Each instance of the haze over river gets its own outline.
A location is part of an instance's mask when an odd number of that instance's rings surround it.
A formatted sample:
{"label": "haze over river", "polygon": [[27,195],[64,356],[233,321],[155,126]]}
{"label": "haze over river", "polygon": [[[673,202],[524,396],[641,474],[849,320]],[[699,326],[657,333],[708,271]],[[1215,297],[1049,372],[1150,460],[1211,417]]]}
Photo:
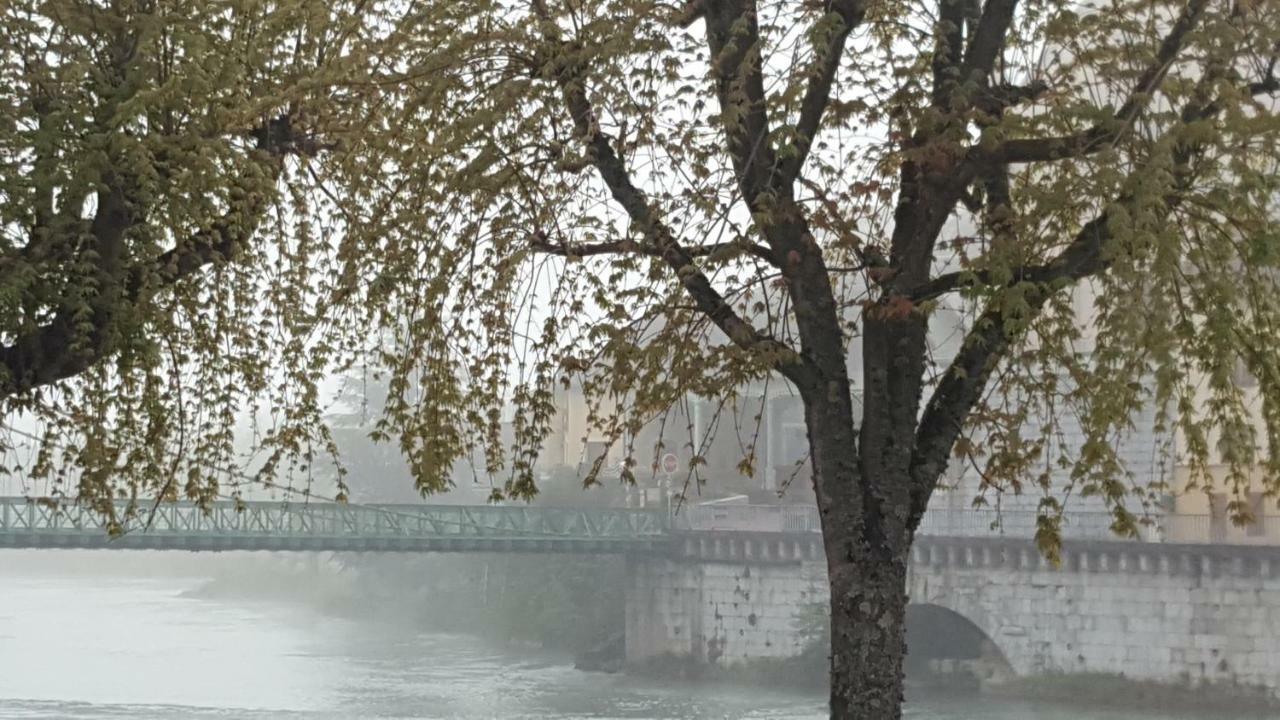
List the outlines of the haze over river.
{"label": "haze over river", "polygon": [[[33,565],[31,554],[0,553],[0,718],[79,720],[121,719],[151,720],[229,718],[252,720],[385,718],[566,720],[574,717],[682,720],[758,718],[816,720],[824,717],[822,697],[729,685],[696,685],[578,672],[566,657],[500,649],[466,636],[409,631],[376,618],[341,620],[292,602],[194,598],[183,595],[206,581],[197,570],[156,575],[140,565],[84,574]],[[980,699],[927,699],[911,703],[906,715],[913,720],[1169,720],[1168,715],[1097,711]]]}

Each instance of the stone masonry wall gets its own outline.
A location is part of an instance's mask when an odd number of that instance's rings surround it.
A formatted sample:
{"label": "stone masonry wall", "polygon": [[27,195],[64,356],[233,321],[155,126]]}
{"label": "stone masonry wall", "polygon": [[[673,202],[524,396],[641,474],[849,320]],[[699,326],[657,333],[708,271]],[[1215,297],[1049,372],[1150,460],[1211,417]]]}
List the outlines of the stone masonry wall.
{"label": "stone masonry wall", "polygon": [[1280,561],[1246,548],[1197,549],[1157,545],[1120,547],[1099,543],[1068,550],[1061,568],[1053,569],[1032,550],[1010,546],[937,543],[916,548],[908,587],[913,602],[938,604],[965,616],[987,634],[1019,675],[1090,672],[1121,674],[1129,678],[1169,682],[1238,684],[1264,687],[1280,698]]}
{"label": "stone masonry wall", "polygon": [[[968,619],[992,641],[1018,676],[1069,673],[1113,673],[1136,679],[1192,684],[1225,683],[1261,687],[1280,700],[1280,558],[1266,548],[1101,542],[1067,545],[1061,567],[1053,570],[1026,541],[996,541],[973,538],[920,538],[913,550],[908,584],[911,602],[942,606]],[[759,658],[794,656],[803,650],[807,639],[802,632],[806,610],[826,605],[825,563],[808,551],[801,554],[770,540],[741,539],[714,550],[691,550],[682,557],[631,559],[627,582],[626,653],[629,663],[668,654],[723,665]]]}
{"label": "stone masonry wall", "polygon": [[626,652],[629,663],[663,655],[690,657],[713,664],[728,665],[749,659],[794,656],[803,650],[807,639],[801,629],[806,607],[826,605],[825,563],[809,561],[781,564],[674,561],[663,559],[633,560],[629,566],[626,615]]}

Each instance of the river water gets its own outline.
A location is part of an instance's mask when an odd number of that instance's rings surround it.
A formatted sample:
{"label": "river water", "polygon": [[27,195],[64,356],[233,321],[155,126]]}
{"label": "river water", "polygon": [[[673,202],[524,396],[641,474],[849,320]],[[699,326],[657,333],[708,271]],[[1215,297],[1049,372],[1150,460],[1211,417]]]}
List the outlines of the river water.
{"label": "river water", "polygon": [[[583,718],[690,720],[719,719],[817,720],[824,717],[822,697],[725,685],[689,685],[577,672],[565,657],[492,648],[466,636],[408,631],[377,619],[338,619],[290,602],[192,598],[184,594],[205,582],[198,574],[97,573],[89,575],[39,571],[12,561],[16,554],[0,552],[0,718],[53,720],[174,720],[178,719],[315,720],[377,718],[565,720]],[[1097,711],[980,699],[930,699],[909,703],[906,715],[913,720],[1170,720],[1169,716]]]}

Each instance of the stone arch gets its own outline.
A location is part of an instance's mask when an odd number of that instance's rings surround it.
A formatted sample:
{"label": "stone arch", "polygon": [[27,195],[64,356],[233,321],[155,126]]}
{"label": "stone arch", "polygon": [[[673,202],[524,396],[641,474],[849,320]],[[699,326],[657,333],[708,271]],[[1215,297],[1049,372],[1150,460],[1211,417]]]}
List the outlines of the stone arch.
{"label": "stone arch", "polygon": [[1014,674],[1011,664],[993,638],[981,627],[964,615],[942,604],[921,602],[908,605],[906,612],[906,636],[907,645],[906,668],[908,675],[926,682],[954,685],[977,686],[1007,679]]}
{"label": "stone arch", "polygon": [[935,605],[944,608],[978,629],[991,644],[992,654],[998,653],[1007,667],[1008,674],[1018,676],[1039,674],[1047,670],[1042,657],[1044,652],[1043,631],[1025,609],[1028,592],[1043,592],[1026,586],[1026,578],[1016,576],[994,577],[990,568],[944,567],[917,562],[908,571],[908,593],[912,604]]}

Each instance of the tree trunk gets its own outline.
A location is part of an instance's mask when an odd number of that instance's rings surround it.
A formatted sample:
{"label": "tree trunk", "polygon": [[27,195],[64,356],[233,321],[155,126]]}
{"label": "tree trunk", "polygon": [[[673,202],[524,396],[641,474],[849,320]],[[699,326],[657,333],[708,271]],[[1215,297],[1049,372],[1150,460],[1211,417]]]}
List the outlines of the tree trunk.
{"label": "tree trunk", "polygon": [[832,720],[899,720],[901,716],[905,646],[906,573],[909,544],[905,521],[907,494],[876,492],[884,486],[905,488],[909,478],[904,466],[899,477],[877,478],[877,488],[869,487],[860,453],[871,449],[858,447],[847,385],[806,396],[806,422],[828,569],[831,624],[830,705]]}
{"label": "tree trunk", "polygon": [[854,562],[828,563],[830,576],[831,650],[830,708],[832,720],[900,720],[903,697],[903,665],[905,649],[906,562],[895,559],[884,562]]}

